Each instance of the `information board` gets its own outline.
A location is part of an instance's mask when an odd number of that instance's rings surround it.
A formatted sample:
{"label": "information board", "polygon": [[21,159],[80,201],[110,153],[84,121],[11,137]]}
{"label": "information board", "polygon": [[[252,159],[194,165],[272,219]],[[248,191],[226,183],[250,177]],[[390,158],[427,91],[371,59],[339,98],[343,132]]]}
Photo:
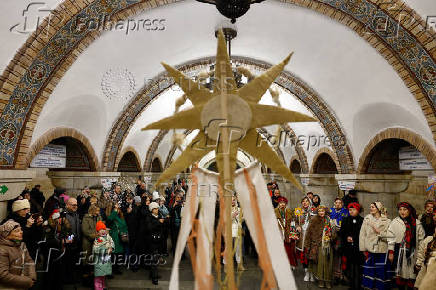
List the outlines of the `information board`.
{"label": "information board", "polygon": [[38,168],[66,168],[66,145],[58,145],[48,144],[34,157],[29,167]]}

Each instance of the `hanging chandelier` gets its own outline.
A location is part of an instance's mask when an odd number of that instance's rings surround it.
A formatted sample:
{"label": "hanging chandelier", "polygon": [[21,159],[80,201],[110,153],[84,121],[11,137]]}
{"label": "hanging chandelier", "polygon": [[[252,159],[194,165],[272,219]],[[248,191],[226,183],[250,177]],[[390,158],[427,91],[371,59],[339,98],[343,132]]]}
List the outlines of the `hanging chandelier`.
{"label": "hanging chandelier", "polygon": [[250,5],[256,3],[260,3],[266,0],[196,0],[199,2],[215,5],[217,9],[221,14],[227,18],[231,19],[231,23],[235,23],[237,18],[242,16],[250,9]]}

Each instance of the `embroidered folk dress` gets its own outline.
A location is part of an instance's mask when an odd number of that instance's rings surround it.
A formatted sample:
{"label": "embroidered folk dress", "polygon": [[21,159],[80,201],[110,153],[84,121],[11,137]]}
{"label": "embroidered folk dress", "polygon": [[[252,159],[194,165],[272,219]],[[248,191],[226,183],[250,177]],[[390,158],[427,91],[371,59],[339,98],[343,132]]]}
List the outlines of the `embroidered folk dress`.
{"label": "embroidered folk dress", "polygon": [[277,218],[280,231],[282,234],[282,238],[284,242],[284,246],[291,266],[296,267],[297,265],[297,260],[295,248],[296,244],[296,240],[290,238],[291,234],[291,228],[294,227],[295,229],[295,221],[293,221],[292,213],[290,209],[286,208],[282,211],[278,206],[275,210],[276,218]]}

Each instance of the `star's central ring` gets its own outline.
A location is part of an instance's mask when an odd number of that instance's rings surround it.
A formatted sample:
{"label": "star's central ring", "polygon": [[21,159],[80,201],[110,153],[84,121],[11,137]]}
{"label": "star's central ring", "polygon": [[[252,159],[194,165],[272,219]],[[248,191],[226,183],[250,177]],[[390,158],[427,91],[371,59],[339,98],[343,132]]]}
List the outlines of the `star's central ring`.
{"label": "star's central ring", "polygon": [[221,110],[221,96],[217,95],[205,104],[201,113],[201,123],[207,136],[216,142],[219,138],[222,128],[229,128],[229,134],[230,141],[235,141],[240,140],[244,137],[252,122],[252,112],[248,103],[237,95],[232,95],[230,94],[226,96],[227,100],[227,104],[226,108],[227,118],[223,118]]}

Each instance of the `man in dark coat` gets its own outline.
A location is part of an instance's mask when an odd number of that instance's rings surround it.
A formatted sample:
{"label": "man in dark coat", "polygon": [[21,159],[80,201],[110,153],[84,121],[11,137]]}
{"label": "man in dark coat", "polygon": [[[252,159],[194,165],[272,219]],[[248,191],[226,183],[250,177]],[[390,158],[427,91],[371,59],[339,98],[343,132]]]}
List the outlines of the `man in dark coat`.
{"label": "man in dark coat", "polygon": [[171,238],[172,254],[174,255],[176,247],[177,239],[179,234],[181,223],[181,212],[183,205],[182,195],[178,194],[175,197],[175,201],[173,206],[170,210],[170,232]]}
{"label": "man in dark coat", "polygon": [[347,209],[349,204],[354,202],[358,203],[357,192],[356,190],[350,190],[347,195],[346,195],[342,198],[344,205],[345,209],[346,207]]}
{"label": "man in dark coat", "polygon": [[81,224],[79,216],[77,212],[78,204],[76,198],[69,198],[67,202],[65,214],[66,220],[70,223],[72,236],[70,239],[73,241],[67,245],[65,253],[64,262],[69,270],[65,275],[65,283],[76,283],[79,279],[80,275],[80,269],[78,263],[80,257],[81,245]]}
{"label": "man in dark coat", "polygon": [[80,220],[82,220],[84,215],[88,213],[89,208],[91,204],[90,201],[91,196],[90,194],[90,190],[88,186],[86,186],[82,189],[82,193],[77,197],[78,207],[77,211],[79,215]]}
{"label": "man in dark coat", "polygon": [[[44,193],[40,191],[41,186],[39,185],[35,185],[30,192],[30,198],[32,199],[30,200],[36,203],[35,207],[35,211],[33,208],[31,208],[31,212],[42,212],[42,210],[44,206],[45,198],[43,194]],[[32,202],[31,203],[32,207],[33,206]]]}
{"label": "man in dark coat", "polygon": [[347,277],[350,282],[350,289],[355,290],[360,289],[361,266],[363,262],[363,258],[362,254],[359,250],[359,236],[361,227],[364,219],[359,215],[361,206],[358,203],[355,202],[348,204],[349,216],[343,219],[341,228],[339,234],[341,241],[343,258],[343,262],[346,266],[345,273]]}

